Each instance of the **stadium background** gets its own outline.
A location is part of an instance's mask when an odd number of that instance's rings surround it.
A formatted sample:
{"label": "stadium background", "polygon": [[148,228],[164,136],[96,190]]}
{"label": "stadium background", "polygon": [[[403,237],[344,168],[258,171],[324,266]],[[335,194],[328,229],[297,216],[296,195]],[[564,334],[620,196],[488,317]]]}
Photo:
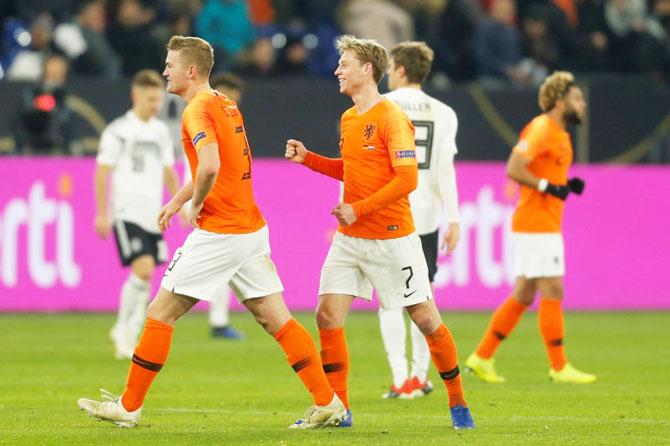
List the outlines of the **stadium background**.
{"label": "stadium background", "polygon": [[[588,179],[589,190],[581,200],[569,200],[566,214],[567,278],[568,308],[608,309],[667,308],[670,302],[659,284],[665,273],[664,256],[670,245],[663,233],[670,223],[670,210],[651,204],[663,202],[670,189],[666,164],[670,157],[670,91],[668,84],[670,45],[665,29],[670,15],[669,0],[646,2],[637,23],[629,15],[641,5],[636,0],[560,2],[499,0],[480,3],[473,0],[433,1],[276,1],[34,0],[3,3],[0,99],[4,111],[0,116],[0,176],[10,179],[0,193],[1,260],[0,281],[4,297],[0,310],[28,311],[113,310],[116,292],[112,287],[92,300],[93,289],[121,279],[125,272],[116,264],[113,244],[97,240],[90,227],[94,211],[91,176],[99,136],[105,125],[130,108],[128,77],[140,68],[162,69],[165,39],[173,32],[196,33],[215,43],[217,61],[214,71],[231,70],[243,78],[247,87],[241,104],[256,162],[254,182],[271,228],[276,261],[286,282],[289,305],[300,310],[313,309],[319,267],[335,225],[327,212],[338,197],[337,185],[282,162],[284,140],[294,136],[322,154],[336,155],[338,118],[350,101],[338,93],[331,75],[337,59],[332,40],[342,31],[377,38],[389,46],[403,38],[423,38],[437,50],[434,71],[426,86],[429,93],[451,105],[459,115],[458,165],[464,227],[462,245],[452,258],[441,258],[437,284],[443,308],[486,309],[494,307],[513,281],[508,223],[516,191],[505,179],[502,165],[522,126],[537,113],[537,85],[543,73],[555,69],[575,69],[589,104],[587,122],[573,131],[577,168]],[[181,100],[168,97],[161,115],[171,127],[179,160]],[[174,228],[167,237],[173,250],[184,237],[185,228]],[[526,76],[508,73],[530,66]],[[642,298],[629,299],[637,286]],[[603,35],[608,45],[594,46]],[[641,279],[634,285],[629,279],[632,273]],[[543,22],[544,33],[533,29]],[[624,32],[622,20],[631,26]]]}
{"label": "stadium background", "polygon": [[[337,121],[350,102],[338,93],[332,74],[338,57],[331,44],[342,31],[379,39],[387,45],[406,39],[424,39],[436,49],[435,69],[425,89],[454,108],[459,118],[457,167],[464,229],[460,246],[452,257],[441,257],[436,299],[442,309],[490,310],[509,292],[512,277],[507,224],[516,191],[505,179],[503,163],[522,126],[537,113],[537,86],[543,74],[559,68],[575,71],[589,102],[587,122],[573,133],[577,174],[588,180],[585,196],[567,201],[565,234],[567,248],[566,309],[599,311],[566,315],[574,353],[602,376],[608,370],[610,376],[595,393],[570,390],[559,404],[543,380],[494,392],[468,380],[482,424],[496,427],[474,442],[491,445],[509,432],[491,401],[516,402],[524,392],[532,392],[538,400],[513,421],[518,427],[510,441],[552,444],[571,438],[575,444],[624,444],[644,436],[645,444],[665,444],[670,435],[664,398],[670,397],[667,384],[668,356],[658,340],[666,338],[670,300],[667,290],[670,214],[670,88],[670,0],[422,0],[377,1],[275,0],[4,0],[0,4],[0,313],[0,395],[0,445],[42,440],[56,444],[81,437],[61,430],[52,438],[38,427],[51,424],[48,416],[28,428],[36,393],[58,389],[48,400],[52,407],[99,384],[94,376],[74,382],[67,364],[77,356],[77,370],[87,375],[90,359],[81,355],[77,345],[87,345],[97,365],[113,361],[105,337],[126,271],[119,268],[112,241],[101,241],[94,235],[92,177],[98,137],[104,126],[129,108],[129,76],[142,67],[162,70],[163,44],[172,33],[201,35],[216,45],[217,71],[228,70],[241,75],[247,85],[241,105],[255,158],[254,179],[260,204],[269,221],[275,260],[287,288],[286,300],[291,308],[312,311],[319,270],[335,225],[328,212],[338,198],[338,185],[282,161],[284,140],[296,136],[321,153],[334,156],[337,146]],[[371,379],[359,378],[353,390],[381,389],[388,379],[380,340],[369,335],[377,328],[373,313],[353,316],[351,331],[366,336],[366,343],[351,342],[353,361],[368,361]],[[528,370],[527,355],[535,352],[534,367],[543,362],[540,344],[526,319],[507,358],[520,374]],[[484,329],[488,313],[447,313],[464,355]],[[184,322],[181,352],[204,336],[206,322],[197,315]],[[73,390],[50,381],[38,386],[27,378],[16,378],[16,370],[33,367],[37,374],[49,370]],[[181,105],[171,97],[162,115],[177,132]],[[187,228],[173,227],[167,237],[172,250],[182,240]],[[609,407],[614,393],[630,419],[625,423]],[[232,444],[277,442],[277,437],[238,437]],[[412,444],[412,429],[390,442],[374,437],[379,444]],[[224,358],[245,358],[245,347],[227,347]],[[291,379],[277,356],[276,365],[279,386]],[[206,381],[208,365],[184,354]],[[235,314],[233,321],[254,334],[247,315]],[[387,428],[386,421],[368,420],[374,435]],[[257,332],[247,341],[256,348],[269,343]],[[176,432],[185,427],[167,411],[162,412]],[[193,403],[167,391],[173,407]],[[398,413],[364,400],[371,412]],[[235,399],[256,401],[244,392],[225,400],[234,407]],[[222,347],[206,343],[207,355],[219,355]],[[55,415],[63,426],[73,425],[68,413]],[[608,369],[615,357],[627,363],[615,371]],[[47,365],[35,365],[34,355],[51,358]],[[114,365],[114,377],[123,376],[125,365]],[[23,438],[11,427],[13,422],[27,430]],[[276,412],[248,414],[276,420]],[[622,391],[615,379],[626,380],[631,388]],[[218,404],[201,395],[203,408]],[[423,444],[432,444],[429,422]],[[582,414],[572,406],[576,400],[585,405]],[[300,315],[306,326],[314,325],[309,315]],[[629,376],[628,367],[647,372]],[[106,371],[95,369],[101,378],[110,379]],[[166,438],[144,439],[160,445]],[[246,428],[233,422],[233,433]],[[545,407],[557,411],[540,417]],[[61,354],[49,343],[58,340]],[[276,392],[290,398],[290,389]]]}

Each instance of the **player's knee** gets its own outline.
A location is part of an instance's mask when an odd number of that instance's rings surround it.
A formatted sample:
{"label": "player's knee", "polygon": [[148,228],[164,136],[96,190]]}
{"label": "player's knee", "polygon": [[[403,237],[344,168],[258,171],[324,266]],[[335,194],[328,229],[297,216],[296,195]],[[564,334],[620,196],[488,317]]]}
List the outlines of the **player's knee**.
{"label": "player's knee", "polygon": [[148,305],[146,316],[151,319],[156,320],[169,325],[174,325],[178,317],[170,312],[163,306],[158,303],[154,300]]}
{"label": "player's knee", "polygon": [[516,283],[512,295],[515,300],[521,304],[527,306],[531,305],[534,301],[537,289],[537,285],[534,280],[528,280],[519,278]]}
{"label": "player's knee", "polygon": [[283,300],[281,293],[278,293],[267,296],[258,298],[244,300],[244,304],[254,317],[257,323],[267,332],[273,335],[283,327],[292,317]]}
{"label": "player's knee", "polygon": [[332,323],[332,316],[328,314],[328,312],[318,308],[315,314],[318,328],[329,328],[329,327]]}
{"label": "player's knee", "polygon": [[255,321],[261,326],[264,330],[269,332],[269,327],[271,323],[269,319],[263,315],[259,314],[254,314]]}
{"label": "player's knee", "polygon": [[149,272],[143,271],[144,272],[136,273],[135,274],[136,276],[143,281],[148,282],[151,280],[152,274],[153,273]]}
{"label": "player's knee", "polygon": [[442,320],[436,308],[426,303],[415,305],[406,308],[412,320],[417,327],[425,335],[433,334],[439,327],[442,322]]}
{"label": "player's knee", "polygon": [[177,320],[194,306],[198,301],[193,298],[175,294],[161,287],[156,297],[152,301],[147,309],[147,317],[154,319],[169,325],[174,325]]}
{"label": "player's knee", "polygon": [[143,267],[138,269],[135,273],[139,278],[145,281],[149,281],[152,277],[155,269],[155,267],[151,266],[145,266]]}
{"label": "player's knee", "polygon": [[316,313],[316,319],[318,327],[324,329],[337,328],[343,326],[344,322],[341,315],[329,308],[325,307],[318,307]]}
{"label": "player's knee", "polygon": [[529,306],[533,304],[535,297],[535,292],[527,292],[522,291],[514,293],[513,298],[519,303],[525,306]]}
{"label": "player's knee", "polygon": [[539,286],[541,295],[544,297],[556,299],[562,299],[564,295],[564,290],[563,285],[561,280],[548,280],[542,282]]}
{"label": "player's knee", "polygon": [[422,334],[429,335],[435,332],[439,327],[442,321],[438,318],[431,317],[427,315],[423,316],[424,315],[412,319],[415,324]]}
{"label": "player's knee", "polygon": [[152,277],[155,270],[155,266],[153,262],[147,261],[138,261],[132,265],[133,274],[142,280],[147,281],[151,280]]}
{"label": "player's knee", "polygon": [[290,313],[288,317],[284,317],[284,315],[268,313],[263,314],[254,314],[254,317],[257,323],[269,334],[273,335],[282,328],[290,318]]}
{"label": "player's knee", "polygon": [[546,286],[546,291],[542,292],[543,296],[548,297],[555,299],[563,299],[564,295],[564,291],[562,285],[558,284],[559,285],[553,284],[547,287]]}

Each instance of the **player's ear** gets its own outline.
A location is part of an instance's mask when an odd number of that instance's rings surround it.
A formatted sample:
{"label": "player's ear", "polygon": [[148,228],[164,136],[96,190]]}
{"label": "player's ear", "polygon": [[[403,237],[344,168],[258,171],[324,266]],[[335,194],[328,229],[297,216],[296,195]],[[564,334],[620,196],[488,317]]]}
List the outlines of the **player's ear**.
{"label": "player's ear", "polygon": [[554,106],[555,108],[564,109],[566,105],[566,101],[565,98],[561,98],[557,99]]}

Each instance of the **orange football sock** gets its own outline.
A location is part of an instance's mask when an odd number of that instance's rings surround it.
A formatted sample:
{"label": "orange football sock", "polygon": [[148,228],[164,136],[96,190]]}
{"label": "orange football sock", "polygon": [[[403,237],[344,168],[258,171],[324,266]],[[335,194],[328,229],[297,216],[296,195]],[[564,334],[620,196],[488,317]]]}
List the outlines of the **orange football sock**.
{"label": "orange football sock", "polygon": [[321,358],[326,376],[332,388],[348,410],[349,406],[347,391],[348,386],[347,382],[349,369],[349,354],[345,335],[344,328],[337,328],[333,329],[319,329],[319,333],[321,346]]}
{"label": "orange football sock", "polygon": [[567,362],[565,351],[563,344],[564,332],[564,320],[561,305],[561,300],[547,297],[542,297],[540,301],[538,312],[538,321],[541,334],[544,340],[551,367],[557,371],[562,370]]}
{"label": "orange football sock", "polygon": [[138,344],[135,349],[127,381],[126,388],[123,393],[121,400],[123,406],[126,410],[131,412],[140,408],[155,377],[164,365],[169,352],[174,328],[172,326],[147,317],[146,323]]}
{"label": "orange football sock", "polygon": [[285,352],[288,362],[311,394],[316,405],[327,405],[332,401],[334,393],[325,375],[316,345],[305,328],[293,318],[287,322],[274,334],[274,338]]}
{"label": "orange football sock", "polygon": [[491,318],[487,329],[476,351],[477,355],[482,358],[487,359],[491,358],[500,344],[511,332],[517,324],[522,314],[526,310],[527,306],[520,304],[517,300],[510,296],[496,309]]}
{"label": "orange football sock", "polygon": [[453,407],[457,405],[467,406],[463,393],[462,382],[458,365],[458,356],[455,343],[448,328],[442,323],[435,332],[426,337],[432,360],[445,384],[448,394],[449,406]]}

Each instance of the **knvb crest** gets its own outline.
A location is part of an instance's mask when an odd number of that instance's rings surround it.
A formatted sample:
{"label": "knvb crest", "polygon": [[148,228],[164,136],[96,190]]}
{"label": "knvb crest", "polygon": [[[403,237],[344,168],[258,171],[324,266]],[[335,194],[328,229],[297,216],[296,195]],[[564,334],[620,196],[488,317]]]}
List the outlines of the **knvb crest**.
{"label": "knvb crest", "polygon": [[364,136],[366,140],[371,138],[373,136],[375,129],[375,125],[371,124],[367,124],[364,130]]}

